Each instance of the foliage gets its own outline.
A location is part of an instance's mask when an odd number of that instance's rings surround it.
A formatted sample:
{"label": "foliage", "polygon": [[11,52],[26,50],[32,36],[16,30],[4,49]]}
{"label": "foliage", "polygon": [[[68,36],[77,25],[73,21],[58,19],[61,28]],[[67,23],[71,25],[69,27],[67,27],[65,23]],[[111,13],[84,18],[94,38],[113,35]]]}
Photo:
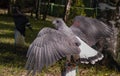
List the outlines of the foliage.
{"label": "foliage", "polygon": [[[64,7],[58,6],[53,6],[53,10],[54,9],[52,14],[57,17],[63,17]],[[57,11],[57,12],[56,13],[56,11]]]}
{"label": "foliage", "polygon": [[73,0],[71,5],[74,6],[79,7],[83,7],[84,5],[82,1],[83,0]]}
{"label": "foliage", "polygon": [[[85,2],[85,1],[81,0],[72,0],[72,4],[70,5],[72,5],[69,17],[71,19],[75,17],[77,15],[82,15],[87,16],[85,15],[90,16],[94,17],[93,16],[93,12],[95,11],[91,10],[85,10],[85,6],[86,7],[88,6],[86,5],[90,3],[91,2],[89,1],[88,1]],[[55,0],[55,2],[51,4],[50,5],[48,9],[48,15],[54,16],[57,17],[63,17],[64,15],[63,16],[64,10],[65,1],[63,0]],[[28,0],[23,1],[25,0],[19,0],[19,2],[18,0],[16,4],[21,6],[21,7],[24,11],[25,7],[29,7],[34,6],[35,8],[35,5],[33,1],[32,0],[28,2]],[[40,13],[43,14],[44,12],[44,7],[46,7],[46,5],[42,5],[42,7],[40,9]],[[85,3],[88,2],[89,2],[87,4]]]}
{"label": "foliage", "polygon": [[[88,0],[72,0],[71,9],[70,13],[69,18],[72,19],[77,15],[81,15],[86,16],[92,17],[90,16],[94,17],[95,15],[94,16],[95,11],[90,9],[85,9],[85,7],[90,7],[90,1]],[[50,4],[48,10],[47,14],[51,16],[59,17],[63,17],[64,16],[63,12],[64,14],[64,9],[65,1],[63,0],[57,0],[53,1],[51,0],[52,3]],[[26,12],[31,13],[29,12],[33,13],[34,12],[35,13],[36,8],[36,4],[34,0],[16,0],[16,5],[21,7],[22,11],[22,12]],[[40,13],[43,14],[45,10],[46,5],[44,5],[42,4],[40,8]],[[49,0],[45,0],[47,1]]]}
{"label": "foliage", "polygon": [[65,4],[65,0],[54,0],[55,2],[53,3],[63,5]]}
{"label": "foliage", "polygon": [[76,7],[72,7],[70,11],[69,19],[73,19],[75,16],[80,15],[85,16],[86,15],[84,11],[84,8]]}
{"label": "foliage", "polygon": [[[52,3],[52,4],[49,5],[48,12],[47,11],[48,15],[56,17],[63,17],[64,7],[64,6]],[[42,9],[41,7],[40,11],[42,15],[44,12],[44,7],[46,7],[46,5],[42,5]]]}
{"label": "foliage", "polygon": [[72,5],[70,12],[69,19],[73,19],[74,17],[78,15],[82,15],[85,16],[86,15],[85,12],[84,5],[82,1],[83,0],[73,0]]}
{"label": "foliage", "polygon": [[35,7],[32,5],[36,5],[33,3],[35,3],[34,0],[16,0],[16,5],[20,6],[22,8],[31,7]]}

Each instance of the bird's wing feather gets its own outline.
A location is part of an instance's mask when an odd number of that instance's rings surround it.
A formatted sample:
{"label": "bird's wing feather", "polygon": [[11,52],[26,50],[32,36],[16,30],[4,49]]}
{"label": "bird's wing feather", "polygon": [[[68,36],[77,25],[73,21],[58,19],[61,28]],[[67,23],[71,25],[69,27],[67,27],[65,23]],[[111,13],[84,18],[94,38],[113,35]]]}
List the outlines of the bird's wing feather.
{"label": "bird's wing feather", "polygon": [[60,32],[56,30],[49,28],[43,28],[39,33],[35,40],[32,43],[29,47],[27,55],[28,59],[26,65],[26,69],[27,69],[31,71],[33,68],[33,73],[37,72],[36,71],[36,70],[41,71],[41,70],[44,66],[48,67],[47,66],[51,65],[61,58],[67,56],[65,55],[78,54],[80,52],[80,48],[79,50],[78,47],[66,36]]}
{"label": "bird's wing feather", "polygon": [[[112,30],[113,32],[112,28],[111,28],[102,22],[96,19],[86,17],[82,16],[77,16],[75,17],[78,21],[79,19],[80,25],[75,26],[74,24],[70,27],[74,33],[78,36],[82,39],[81,36],[82,36],[80,33],[80,37],[79,34],[81,31],[84,35],[85,39],[84,40],[85,42],[88,42],[89,43],[88,44],[92,44],[97,43],[95,42],[99,39],[97,38],[104,37],[110,37],[112,34]],[[92,42],[90,43],[88,41]],[[85,40],[86,38],[86,41]]]}
{"label": "bird's wing feather", "polygon": [[79,54],[81,63],[85,63],[88,64],[89,63],[94,64],[98,61],[103,59],[103,54],[102,54],[96,50],[92,48],[82,40],[77,36],[76,37],[81,43],[82,44],[78,47],[82,50],[81,51]]}

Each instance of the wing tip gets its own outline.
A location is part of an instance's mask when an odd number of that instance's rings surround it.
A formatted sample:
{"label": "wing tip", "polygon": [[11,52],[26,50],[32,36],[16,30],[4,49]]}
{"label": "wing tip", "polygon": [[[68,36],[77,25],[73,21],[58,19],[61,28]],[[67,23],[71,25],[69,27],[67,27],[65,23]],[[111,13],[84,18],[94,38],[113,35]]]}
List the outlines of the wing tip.
{"label": "wing tip", "polygon": [[89,63],[94,65],[95,63],[103,59],[104,58],[103,53],[102,55],[99,51],[97,54],[91,57],[85,58],[80,58],[80,62],[85,64],[89,64]]}

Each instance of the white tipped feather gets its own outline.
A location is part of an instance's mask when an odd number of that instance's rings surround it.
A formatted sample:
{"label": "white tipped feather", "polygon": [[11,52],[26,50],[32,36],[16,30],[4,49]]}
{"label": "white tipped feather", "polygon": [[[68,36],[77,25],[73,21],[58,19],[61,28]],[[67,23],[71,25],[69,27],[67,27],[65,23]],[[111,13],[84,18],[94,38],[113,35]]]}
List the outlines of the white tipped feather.
{"label": "white tipped feather", "polygon": [[98,57],[98,60],[102,60],[104,58],[103,54],[99,59]]}
{"label": "white tipped feather", "polygon": [[89,62],[87,62],[81,61],[81,63],[85,64],[89,64]]}
{"label": "white tipped feather", "polygon": [[[103,55],[101,53],[100,56],[97,57],[98,53],[98,51],[96,51],[96,50],[92,48],[83,41],[78,37],[76,35],[76,37],[81,43],[82,44],[78,47],[82,50],[81,51],[79,55],[81,59],[85,59],[85,61],[81,61],[81,63],[83,63],[88,64],[90,61],[91,64],[95,64],[95,63],[103,58]],[[93,57],[93,59],[89,60],[89,58],[90,58]],[[94,57],[95,57],[95,58],[94,59]]]}
{"label": "white tipped feather", "polygon": [[79,53],[80,57],[81,58],[85,58],[83,57],[88,58],[94,56],[97,54],[97,51],[92,48],[83,41],[78,37],[76,35],[77,39],[81,42],[81,45],[79,47],[81,50],[80,55]]}

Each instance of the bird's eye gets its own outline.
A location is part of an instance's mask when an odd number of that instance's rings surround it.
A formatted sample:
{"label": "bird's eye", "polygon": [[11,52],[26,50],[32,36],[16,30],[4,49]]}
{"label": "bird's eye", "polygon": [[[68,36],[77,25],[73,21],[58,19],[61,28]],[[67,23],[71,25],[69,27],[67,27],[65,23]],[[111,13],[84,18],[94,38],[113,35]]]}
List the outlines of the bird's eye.
{"label": "bird's eye", "polygon": [[56,22],[57,23],[59,23],[58,19]]}

